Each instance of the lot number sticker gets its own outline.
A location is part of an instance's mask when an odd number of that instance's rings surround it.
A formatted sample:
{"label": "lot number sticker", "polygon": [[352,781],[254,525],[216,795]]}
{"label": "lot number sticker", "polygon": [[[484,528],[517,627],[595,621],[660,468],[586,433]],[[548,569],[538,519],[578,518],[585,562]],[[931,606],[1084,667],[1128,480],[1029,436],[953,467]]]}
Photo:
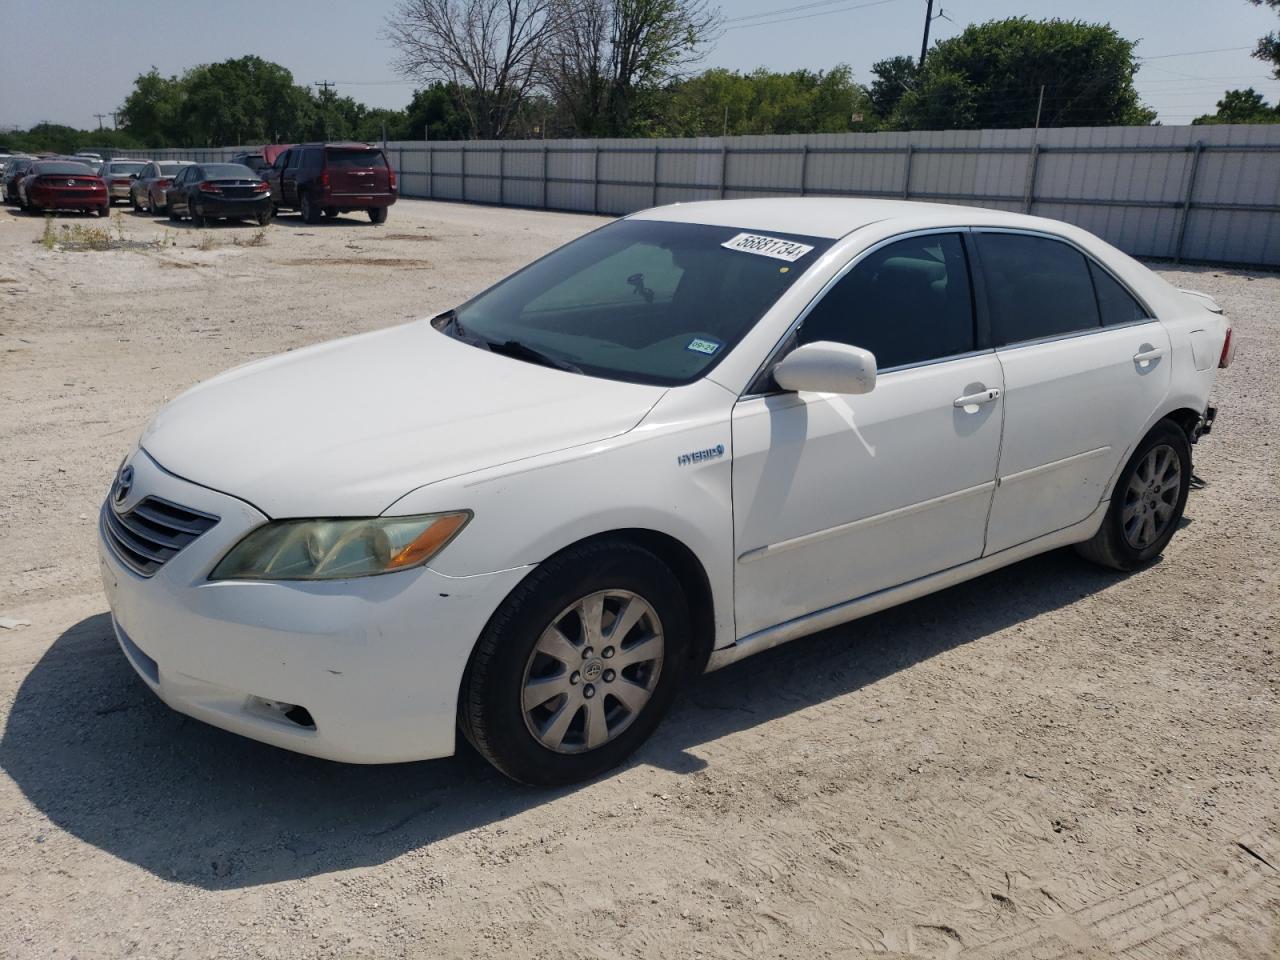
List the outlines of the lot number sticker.
{"label": "lot number sticker", "polygon": [[725,248],[750,253],[790,262],[794,262],[812,250],[812,246],[772,237],[747,233],[741,233],[721,245]]}

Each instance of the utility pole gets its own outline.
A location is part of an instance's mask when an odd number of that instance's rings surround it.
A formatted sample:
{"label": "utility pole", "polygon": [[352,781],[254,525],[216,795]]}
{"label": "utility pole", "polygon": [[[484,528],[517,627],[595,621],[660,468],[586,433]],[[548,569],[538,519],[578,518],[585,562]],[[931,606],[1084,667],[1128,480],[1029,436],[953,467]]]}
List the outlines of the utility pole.
{"label": "utility pole", "polygon": [[[327,94],[335,85],[334,83],[326,81],[316,82],[316,86],[322,89]],[[932,0],[930,0],[931,4]]]}
{"label": "utility pole", "polygon": [[103,121],[108,114],[101,113],[97,113],[93,115],[97,118],[98,122],[98,130],[103,130]]}
{"label": "utility pole", "polygon": [[926,0],[927,9],[923,32],[923,36],[920,57],[917,65],[917,69],[922,68],[924,63],[927,52],[931,22],[933,18],[933,0]]}

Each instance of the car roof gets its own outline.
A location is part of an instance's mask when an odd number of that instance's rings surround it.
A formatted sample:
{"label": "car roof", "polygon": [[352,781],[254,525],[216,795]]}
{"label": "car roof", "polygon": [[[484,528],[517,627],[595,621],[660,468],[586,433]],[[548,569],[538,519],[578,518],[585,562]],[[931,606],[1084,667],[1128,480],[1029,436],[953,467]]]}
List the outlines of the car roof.
{"label": "car roof", "polygon": [[981,225],[1000,226],[1019,226],[1044,229],[1045,220],[991,209],[925,202],[816,196],[799,198],[770,198],[703,201],[668,205],[634,213],[629,219],[691,223],[837,239],[870,224],[888,220],[931,221],[928,225],[947,226]]}

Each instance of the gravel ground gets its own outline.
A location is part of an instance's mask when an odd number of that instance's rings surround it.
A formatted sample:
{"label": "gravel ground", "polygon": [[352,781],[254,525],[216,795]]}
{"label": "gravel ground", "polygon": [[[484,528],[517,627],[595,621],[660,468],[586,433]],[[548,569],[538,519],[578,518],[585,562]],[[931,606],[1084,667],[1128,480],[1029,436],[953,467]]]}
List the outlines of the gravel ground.
{"label": "gravel ground", "polygon": [[122,214],[125,237],[165,243],[147,252],[57,252],[39,246],[40,220],[0,212],[0,615],[32,622],[0,633],[0,957],[703,957],[1264,958],[1280,956],[1280,732],[1276,648],[1280,640],[1280,276],[1229,270],[1159,268],[1172,282],[1214,294],[1235,321],[1241,350],[1218,386],[1219,426],[1195,451],[1207,489],[1192,494],[1186,524],[1159,563],[1126,577],[1098,570],[1063,550],[752,659],[694,683],[650,744],[623,770],[587,786],[546,793],[509,785],[473,756],[394,767],[348,767],[288,754],[207,727],[163,708],[132,673],[112,641],[94,560],[95,513],[120,456],[164,399],[232,364],[441,309],[600,221],[591,217],[402,201],[382,228],[352,217],[312,227],[286,216],[249,247],[257,228],[224,226],[201,232]]}

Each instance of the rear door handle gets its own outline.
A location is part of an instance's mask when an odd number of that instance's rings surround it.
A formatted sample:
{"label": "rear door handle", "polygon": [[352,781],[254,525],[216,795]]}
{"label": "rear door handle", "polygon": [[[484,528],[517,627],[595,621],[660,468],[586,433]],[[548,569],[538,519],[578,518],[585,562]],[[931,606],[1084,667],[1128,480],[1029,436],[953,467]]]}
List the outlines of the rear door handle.
{"label": "rear door handle", "polygon": [[1139,365],[1144,365],[1160,358],[1165,354],[1163,348],[1155,347],[1148,347],[1139,350],[1132,358],[1135,363]]}
{"label": "rear door handle", "polygon": [[959,397],[953,401],[953,407],[960,408],[976,407],[980,405],[992,402],[1000,398],[1002,391],[998,388],[991,388],[980,392]]}

